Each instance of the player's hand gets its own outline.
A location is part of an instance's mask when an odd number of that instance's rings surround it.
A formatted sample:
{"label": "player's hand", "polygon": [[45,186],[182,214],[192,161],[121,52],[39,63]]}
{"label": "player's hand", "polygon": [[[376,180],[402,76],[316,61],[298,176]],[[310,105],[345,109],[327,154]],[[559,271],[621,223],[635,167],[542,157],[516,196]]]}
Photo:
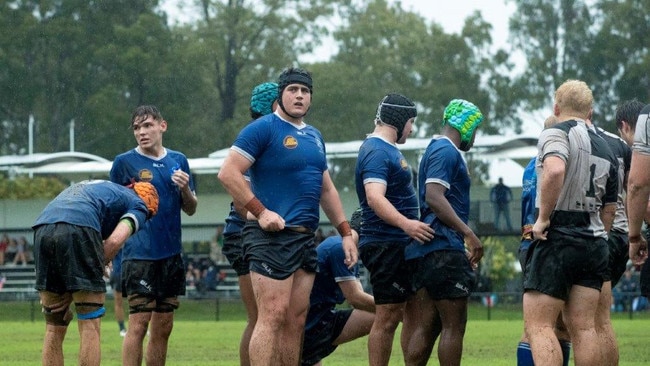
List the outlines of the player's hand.
{"label": "player's hand", "polygon": [[260,226],[263,230],[268,231],[275,232],[283,230],[285,227],[285,220],[279,215],[275,212],[268,209],[264,209],[259,215],[259,217],[255,217],[252,213],[248,212],[247,217],[248,220],[257,220]]}
{"label": "player's hand", "polygon": [[434,237],[435,231],[427,224],[418,220],[407,220],[407,224],[402,229],[412,238],[417,241],[421,244],[431,241]]}
{"label": "player's hand", "polygon": [[648,256],[648,251],[647,242],[643,235],[639,235],[637,236],[630,236],[629,241],[629,257],[634,265],[642,265],[646,260]]}
{"label": "player's hand", "polygon": [[181,189],[184,189],[188,186],[190,178],[189,174],[180,169],[176,169],[171,176],[171,179],[173,183]]}
{"label": "player's hand", "polygon": [[542,220],[538,219],[533,226],[533,238],[537,240],[547,240],[548,227],[550,226],[550,220]]}
{"label": "player's hand", "polygon": [[358,250],[352,235],[347,235],[342,238],[342,244],[345,255],[344,263],[351,269],[357,264],[358,258]]}
{"label": "player's hand", "polygon": [[465,236],[465,242],[468,249],[468,258],[473,268],[477,267],[479,262],[482,258],[484,254],[483,246],[479,238],[472,232]]}

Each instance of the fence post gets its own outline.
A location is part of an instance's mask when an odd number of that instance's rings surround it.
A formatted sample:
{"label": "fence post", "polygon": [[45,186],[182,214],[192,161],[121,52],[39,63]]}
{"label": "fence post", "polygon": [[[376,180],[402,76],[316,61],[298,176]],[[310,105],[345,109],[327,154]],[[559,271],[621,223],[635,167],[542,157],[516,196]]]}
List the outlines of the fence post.
{"label": "fence post", "polygon": [[215,317],[216,321],[219,321],[220,319],[220,298],[218,292],[217,293],[215,299]]}
{"label": "fence post", "polygon": [[30,316],[32,324],[34,321],[35,323],[35,300],[33,297],[30,301],[31,308],[30,309]]}

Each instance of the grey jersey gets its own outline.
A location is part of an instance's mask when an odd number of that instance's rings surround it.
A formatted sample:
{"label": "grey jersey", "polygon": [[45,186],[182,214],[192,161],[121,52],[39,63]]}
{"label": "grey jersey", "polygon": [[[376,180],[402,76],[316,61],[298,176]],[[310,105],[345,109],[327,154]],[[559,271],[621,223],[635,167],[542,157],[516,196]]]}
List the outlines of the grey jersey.
{"label": "grey jersey", "polygon": [[606,131],[601,128],[597,128],[598,133],[607,143],[618,162],[618,193],[617,206],[614,220],[612,225],[612,229],[621,233],[628,234],[628,223],[625,206],[625,180],[630,170],[631,158],[631,150],[627,144],[618,136]]}
{"label": "grey jersey", "polygon": [[[543,164],[545,159],[550,156],[560,157],[565,163],[565,177],[559,197],[551,216],[550,230],[573,236],[594,237],[607,237],[600,215],[601,210],[603,205],[617,202],[618,189],[618,162],[605,141],[592,129],[587,127],[584,121],[569,120],[558,124],[543,131],[538,142],[537,171],[539,183],[543,178]],[[540,191],[542,185],[538,183],[536,207],[539,207],[539,201],[544,193]]]}

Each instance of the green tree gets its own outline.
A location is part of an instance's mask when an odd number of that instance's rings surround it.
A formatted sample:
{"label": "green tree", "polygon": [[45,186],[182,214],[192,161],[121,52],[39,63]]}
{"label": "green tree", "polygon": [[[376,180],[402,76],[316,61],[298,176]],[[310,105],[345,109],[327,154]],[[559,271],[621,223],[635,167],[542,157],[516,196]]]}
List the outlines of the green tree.
{"label": "green tree", "polygon": [[482,239],[485,253],[480,265],[480,273],[484,276],[489,277],[493,286],[493,291],[505,291],[506,282],[514,278],[516,274],[515,266],[516,260],[515,255],[512,251],[508,250],[507,245],[503,239],[495,237],[487,237]]}
{"label": "green tree", "polygon": [[[251,89],[258,83],[275,79],[283,68],[297,63],[302,54],[312,51],[319,43],[322,36],[327,35],[327,28],[322,25],[324,19],[332,15],[336,9],[347,5],[348,1],[317,0],[308,2],[293,0],[267,0],[257,1],[231,0],[227,1],[209,0],[202,0],[197,2],[200,8],[201,19],[194,25],[195,40],[200,42],[204,57],[200,63],[218,96],[212,105],[215,120],[220,132],[220,136],[215,136],[216,148],[221,148],[230,144],[235,134],[249,120],[247,108]],[[246,115],[238,113],[237,106],[245,107]]]}
{"label": "green tree", "polygon": [[[514,106],[494,107],[499,103],[511,102],[491,95],[497,91],[492,86],[503,88],[511,83],[508,77],[498,74],[502,62],[508,68],[505,57],[494,58],[489,48],[491,41],[489,34],[491,26],[483,21],[479,12],[468,18],[461,34],[446,34],[438,24],[428,22],[420,15],[402,9],[400,3],[390,4],[384,0],[372,0],[350,8],[344,23],[334,34],[339,50],[330,61],[309,65],[315,76],[313,105],[307,120],[321,130],[326,141],[344,141],[352,139],[362,139],[373,130],[377,103],[387,92],[398,92],[407,95],[417,103],[416,137],[425,137],[438,132],[444,108],[452,98],[469,99],[479,106],[487,118],[482,130],[491,133],[519,123],[514,113],[510,116],[497,115],[496,111],[510,111]],[[350,186],[354,163],[346,160],[335,168],[337,185]],[[406,156],[413,166],[417,167],[417,156]]]}
{"label": "green tree", "polygon": [[510,20],[510,30],[514,48],[519,50],[526,55],[527,66],[520,79],[527,84],[527,94],[523,104],[524,107],[533,110],[548,106],[552,100],[552,92],[567,78],[582,78],[583,74],[580,65],[580,56],[590,48],[591,25],[593,21],[589,8],[583,0],[538,0],[534,1],[520,0],[513,0],[518,9]]}
{"label": "green tree", "polygon": [[[98,55],[100,48],[112,43],[117,36],[115,30],[138,20],[142,13],[154,14],[159,1],[151,0],[90,2],[82,0],[33,1],[23,0],[3,3],[3,10],[0,19],[0,28],[12,31],[5,33],[12,36],[2,38],[4,54],[1,60],[8,66],[7,73],[0,74],[1,84],[6,86],[0,93],[13,97],[2,98],[1,117],[4,125],[23,132],[19,136],[16,132],[14,144],[26,147],[26,127],[30,115],[35,119],[35,152],[48,152],[66,150],[69,142],[68,137],[69,124],[73,119],[82,149],[95,153],[102,150],[96,146],[110,145],[112,139],[106,139],[106,131],[101,121],[110,119],[110,113],[104,114],[102,119],[93,119],[88,113],[88,102],[97,101],[96,95],[109,84],[118,83],[109,77],[111,66],[107,68]],[[115,110],[113,102],[101,110]],[[120,54],[124,49],[114,49],[115,54]],[[124,91],[115,86],[114,91]],[[4,130],[10,134],[14,130]]]}
{"label": "green tree", "polygon": [[597,3],[598,16],[602,19],[601,26],[595,33],[592,49],[587,53],[583,67],[595,90],[598,105],[597,109],[602,117],[598,124],[610,131],[616,131],[614,115],[614,106],[624,100],[637,99],[643,102],[650,102],[650,78],[647,73],[650,66],[650,45],[647,37],[650,27],[648,20],[648,10],[650,6],[650,0],[626,0],[622,1],[602,0]]}

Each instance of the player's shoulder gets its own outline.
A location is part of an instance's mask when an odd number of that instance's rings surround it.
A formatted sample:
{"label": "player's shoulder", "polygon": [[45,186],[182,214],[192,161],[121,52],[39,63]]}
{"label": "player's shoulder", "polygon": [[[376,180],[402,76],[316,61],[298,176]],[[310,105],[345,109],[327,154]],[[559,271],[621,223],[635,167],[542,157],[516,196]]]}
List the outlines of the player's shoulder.
{"label": "player's shoulder", "polygon": [[134,148],[126,151],[115,156],[114,161],[118,161],[120,160],[127,159],[137,153],[135,148]]}
{"label": "player's shoulder", "polygon": [[182,159],[187,160],[186,155],[180,151],[167,148],[166,147],[167,153],[167,155],[176,159],[178,158]]}

